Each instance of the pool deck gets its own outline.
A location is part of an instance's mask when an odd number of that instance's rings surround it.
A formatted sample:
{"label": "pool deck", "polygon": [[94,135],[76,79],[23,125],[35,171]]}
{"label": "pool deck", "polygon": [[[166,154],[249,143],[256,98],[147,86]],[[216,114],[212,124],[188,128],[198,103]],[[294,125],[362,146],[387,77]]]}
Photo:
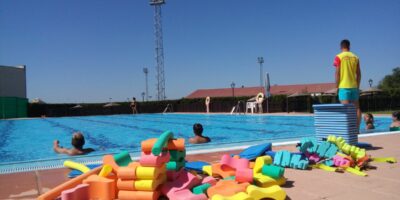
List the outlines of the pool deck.
{"label": "pool deck", "polygon": [[[334,173],[316,169],[310,170],[298,170],[286,169],[285,176],[288,182],[283,187],[287,194],[289,199],[308,199],[312,200],[321,199],[365,199],[400,199],[400,168],[399,163],[394,164],[380,163],[375,162],[371,164],[377,168],[367,171],[369,177],[361,177],[346,173]],[[0,175],[0,199],[34,199],[39,195],[67,180],[66,175],[69,171],[68,169],[55,169],[51,170],[46,170]],[[390,157],[400,158],[400,151],[399,146],[400,138],[400,134],[393,134],[359,138],[363,142],[368,142],[374,145],[373,149],[368,150],[368,153],[374,157]],[[227,153],[236,153],[240,150],[235,151],[188,155],[187,160],[191,161],[200,160],[210,162],[218,162],[222,154]],[[272,147],[274,151],[283,149],[296,151],[294,145]]]}

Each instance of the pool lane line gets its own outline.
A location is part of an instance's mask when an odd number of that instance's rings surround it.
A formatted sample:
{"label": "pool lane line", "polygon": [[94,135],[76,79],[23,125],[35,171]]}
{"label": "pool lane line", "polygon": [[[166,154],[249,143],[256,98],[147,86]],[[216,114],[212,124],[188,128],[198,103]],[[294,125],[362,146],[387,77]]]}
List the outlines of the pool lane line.
{"label": "pool lane line", "polygon": [[[264,134],[277,134],[290,132],[291,130],[284,131],[280,131],[264,129],[253,129],[237,127],[233,128],[228,126],[214,125],[209,125],[215,127],[231,131],[234,130],[239,130],[249,132],[260,132]],[[176,124],[181,125],[186,125],[190,127],[193,125],[190,123],[176,123],[172,122],[160,121],[145,119],[139,119],[142,121],[152,122],[173,124],[176,125]],[[135,118],[123,117],[119,117],[116,119],[125,119],[130,120],[128,119],[133,119]],[[264,124],[267,125],[269,124]],[[305,127],[307,126],[302,126]],[[160,119],[162,119],[161,117]],[[135,120],[137,120],[136,118]]]}
{"label": "pool lane line", "polygon": [[[90,131],[87,131],[79,130],[56,121],[47,119],[45,119],[43,120],[54,126],[63,129],[68,132],[80,132],[80,131],[84,132],[85,137],[88,141],[94,145],[98,146],[100,148],[115,148],[126,147],[126,146],[114,144],[114,143],[109,142],[107,137],[106,137],[102,134],[97,134],[97,139],[96,137],[92,137]],[[107,143],[101,142],[102,140],[107,141]]]}
{"label": "pool lane line", "polygon": [[[259,132],[262,134],[268,135],[271,137],[269,138],[263,138],[263,140],[269,140],[274,139],[275,134],[276,135],[280,135],[284,134],[287,135],[291,133],[291,130],[280,130],[282,131],[263,129],[251,129],[238,127],[232,128],[227,126],[215,125],[211,125],[211,126],[231,131],[239,130],[257,134],[261,134]],[[146,119],[141,118],[138,120],[138,118],[137,117],[121,116],[115,117],[115,116],[112,118],[116,119],[120,119],[125,121],[128,120],[147,121],[148,122],[165,123],[172,124],[177,125],[175,124],[182,125],[186,125],[190,127],[192,126],[192,123],[182,123],[166,121],[162,121]],[[226,139],[230,136],[225,134],[227,136],[223,137],[219,138]],[[288,139],[288,137],[283,137],[285,138],[276,138],[279,139]],[[293,138],[297,138],[295,137],[289,137],[289,139]],[[245,142],[250,142],[248,141],[242,141]],[[159,118],[162,119],[164,118]]]}
{"label": "pool lane line", "polygon": [[[237,120],[226,120],[214,118],[202,118],[202,120],[211,121],[227,122],[231,123],[242,124],[243,122],[243,120],[236,118],[235,119]],[[283,123],[285,124],[274,123],[274,121],[268,120],[263,120],[266,118],[263,118],[262,122],[256,121],[253,120],[253,123],[258,124],[266,124],[283,125],[294,125],[293,123]],[[181,119],[196,120],[195,118],[191,117],[175,117],[175,115],[173,119]],[[304,126],[304,124],[300,123],[298,124],[294,124],[298,126],[305,127],[312,127],[313,125],[308,126]],[[158,117],[154,117],[154,116],[151,118],[166,119],[159,116],[161,115],[155,115]],[[255,117],[251,119],[261,119],[259,118],[255,118]],[[281,117],[279,116],[274,116],[277,117]],[[250,117],[252,116],[247,116]],[[216,117],[215,115],[214,117]],[[245,117],[244,115],[243,117]],[[305,115],[304,117],[306,117]]]}
{"label": "pool lane line", "polygon": [[109,121],[97,120],[88,119],[78,118],[71,118],[71,119],[83,121],[99,123],[104,124],[114,125],[117,126],[132,129],[136,129],[148,131],[159,133],[164,131],[163,130],[150,128],[143,128],[138,126],[132,125],[123,124]]}

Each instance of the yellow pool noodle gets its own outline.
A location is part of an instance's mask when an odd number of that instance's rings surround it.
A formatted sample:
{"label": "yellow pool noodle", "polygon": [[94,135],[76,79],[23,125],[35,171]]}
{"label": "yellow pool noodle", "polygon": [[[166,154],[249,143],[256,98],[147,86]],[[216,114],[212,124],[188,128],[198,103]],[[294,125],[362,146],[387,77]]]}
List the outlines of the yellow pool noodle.
{"label": "yellow pool noodle", "polygon": [[112,168],[113,170],[112,166],[105,164],[102,168],[102,169],[98,175],[102,177],[106,177],[110,172],[111,174]]}
{"label": "yellow pool noodle", "polygon": [[83,173],[89,172],[90,170],[91,169],[87,167],[87,166],[80,163],[75,162],[70,160],[65,160],[63,164],[64,166],[69,168],[78,170],[82,172]]}

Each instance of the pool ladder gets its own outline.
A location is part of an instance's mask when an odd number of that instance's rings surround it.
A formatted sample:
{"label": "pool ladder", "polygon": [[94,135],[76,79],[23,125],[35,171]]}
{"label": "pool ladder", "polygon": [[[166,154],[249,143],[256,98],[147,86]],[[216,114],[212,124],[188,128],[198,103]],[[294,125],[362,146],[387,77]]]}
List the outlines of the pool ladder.
{"label": "pool ladder", "polygon": [[243,101],[239,100],[237,104],[233,107],[230,114],[232,115],[235,114],[241,114],[241,111],[244,115],[245,114],[244,109],[242,112],[241,109],[241,104],[244,103]]}
{"label": "pool ladder", "polygon": [[169,109],[169,112],[173,112],[173,108],[171,104],[167,104],[166,108],[164,109],[163,113],[167,113]]}

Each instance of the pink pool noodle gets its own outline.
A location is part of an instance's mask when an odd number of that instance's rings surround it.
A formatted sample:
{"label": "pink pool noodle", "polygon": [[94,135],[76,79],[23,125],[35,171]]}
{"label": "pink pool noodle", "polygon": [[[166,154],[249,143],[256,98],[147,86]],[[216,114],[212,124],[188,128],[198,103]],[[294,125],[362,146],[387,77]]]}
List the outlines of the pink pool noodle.
{"label": "pink pool noodle", "polygon": [[214,177],[210,176],[206,176],[208,177],[203,178],[201,184],[206,184],[207,183],[213,185],[214,185],[218,182],[217,181]]}
{"label": "pink pool noodle", "polygon": [[242,158],[236,159],[238,158],[232,158],[230,155],[226,154],[222,156],[220,164],[226,165],[237,170],[238,169],[245,169],[249,168],[249,160]]}
{"label": "pink pool noodle", "polygon": [[202,194],[197,194],[199,195],[193,194],[189,189],[185,189],[183,190],[177,191],[173,193],[168,195],[169,200],[170,199],[177,200],[206,200],[208,199],[206,195],[204,193]]}
{"label": "pink pool noodle", "polygon": [[194,175],[184,170],[180,170],[177,179],[172,182],[170,181],[166,182],[161,188],[161,192],[168,197],[174,193],[181,190],[190,189],[197,185],[201,184],[201,180]]}
{"label": "pink pool noodle", "polygon": [[169,162],[170,158],[170,156],[169,152],[163,152],[158,156],[156,156],[151,153],[147,154],[143,152],[142,151],[141,156],[139,162],[142,165],[140,166],[149,167],[156,167],[161,166],[166,163]]}
{"label": "pink pool noodle", "polygon": [[318,155],[314,153],[312,154],[311,154],[307,152],[305,153],[306,157],[308,157],[309,160],[316,163],[320,161],[321,159]]}
{"label": "pink pool noodle", "polygon": [[76,200],[85,199],[89,199],[89,184],[80,184],[75,187],[71,189],[65,190],[61,193],[61,200]]}
{"label": "pink pool noodle", "polygon": [[237,182],[242,183],[246,182],[251,183],[253,182],[253,170],[251,169],[238,169],[237,171],[236,169],[235,179]]}
{"label": "pink pool noodle", "polygon": [[339,167],[344,166],[348,166],[350,165],[350,161],[346,159],[345,158],[338,155],[336,155],[333,157],[333,161],[334,165]]}
{"label": "pink pool noodle", "polygon": [[180,171],[176,171],[170,170],[168,171],[166,171],[167,177],[167,181],[175,181],[178,177],[180,173]]}

